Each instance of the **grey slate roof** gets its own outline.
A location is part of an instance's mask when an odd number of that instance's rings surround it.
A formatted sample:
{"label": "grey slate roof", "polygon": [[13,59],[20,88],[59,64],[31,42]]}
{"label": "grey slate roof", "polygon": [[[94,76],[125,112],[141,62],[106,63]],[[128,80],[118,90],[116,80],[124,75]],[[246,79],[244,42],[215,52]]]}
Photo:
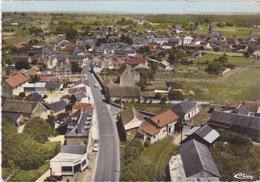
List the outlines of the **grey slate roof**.
{"label": "grey slate roof", "polygon": [[114,54],[124,55],[129,54],[135,54],[136,53],[135,50],[129,50],[123,49],[125,50],[116,50],[115,49]]}
{"label": "grey slate roof", "polygon": [[77,100],[78,101],[79,101],[84,98],[87,97],[86,94],[85,94],[82,92],[78,92],[73,94]]}
{"label": "grey slate roof", "polygon": [[84,79],[80,79],[80,80],[74,83],[74,87],[80,85],[81,84],[85,84],[83,85],[89,86],[88,80]]}
{"label": "grey slate roof", "polygon": [[216,122],[223,125],[228,127],[235,126],[239,126],[245,128],[259,130],[260,132],[260,118],[258,117],[249,116],[236,114],[232,113],[228,113],[220,111],[214,111],[212,114],[212,115],[209,122],[212,123]]}
{"label": "grey slate roof", "polygon": [[61,100],[59,101],[54,103],[48,104],[46,104],[46,106],[49,110],[53,110],[55,113],[60,111],[65,110],[65,106],[67,106],[67,102],[65,100]]}
{"label": "grey slate roof", "polygon": [[12,58],[12,63],[14,63],[14,64],[18,62],[19,61],[28,61],[29,57],[30,56],[24,55],[14,55]]}
{"label": "grey slate roof", "polygon": [[[215,163],[207,146],[195,140],[190,140],[180,145],[180,152],[182,160],[185,173],[187,177],[197,176],[198,177],[221,177],[221,176],[217,167]],[[204,176],[200,176],[203,172]]]}
{"label": "grey slate roof", "polygon": [[248,115],[249,113],[248,109],[242,104],[240,104],[235,110],[234,108],[234,112],[238,114],[244,115]]}
{"label": "grey slate roof", "polygon": [[[93,116],[89,113],[85,111],[83,112],[82,112],[77,120],[77,124],[70,130],[69,129],[65,136],[67,137],[70,136],[83,136],[87,137],[89,134],[89,128],[84,128],[87,126],[87,122],[90,122],[86,119]],[[75,124],[75,122],[73,123]]]}
{"label": "grey slate roof", "polygon": [[33,92],[33,93],[27,96],[26,99],[36,101],[37,102],[43,100],[43,97],[37,92]]}
{"label": "grey slate roof", "polygon": [[189,112],[187,111],[189,111],[197,106],[196,104],[187,99],[185,99],[185,100],[178,104],[174,106],[172,110],[177,113],[185,113],[185,114]]}
{"label": "grey slate roof", "polygon": [[62,84],[61,83],[53,82],[47,82],[46,81],[45,88],[49,89],[47,88],[52,88],[59,89],[60,88]]}
{"label": "grey slate roof", "polygon": [[85,145],[62,145],[60,151],[60,153],[76,154],[82,155],[82,154],[86,153],[87,146]]}
{"label": "grey slate roof", "polygon": [[15,124],[17,127],[17,125],[16,121],[20,118],[22,114],[18,113],[14,113],[6,112],[1,114],[3,115],[1,116],[4,116],[13,120],[14,122],[15,120]]}
{"label": "grey slate roof", "polygon": [[204,126],[199,129],[199,130],[194,133],[195,134],[202,138],[206,141],[211,144],[212,143],[221,135],[215,130],[209,126],[207,125]]}

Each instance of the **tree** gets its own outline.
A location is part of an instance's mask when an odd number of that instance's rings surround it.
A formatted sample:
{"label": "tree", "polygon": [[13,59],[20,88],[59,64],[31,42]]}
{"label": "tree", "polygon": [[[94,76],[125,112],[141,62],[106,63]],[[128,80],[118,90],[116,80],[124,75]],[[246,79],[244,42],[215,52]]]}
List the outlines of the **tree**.
{"label": "tree", "polygon": [[159,93],[156,93],[154,97],[156,99],[161,99],[162,97],[163,96]]}
{"label": "tree", "polygon": [[97,38],[96,46],[99,46],[103,43],[107,43],[107,39],[105,38],[99,38],[98,40]]}
{"label": "tree", "polygon": [[36,65],[38,61],[39,60],[35,59],[31,62],[32,65]]}
{"label": "tree", "polygon": [[12,62],[10,58],[7,58],[5,61],[6,64],[10,66],[11,64],[12,66]]}
{"label": "tree", "polygon": [[154,78],[159,66],[159,64],[155,62],[152,62],[150,65],[151,70],[150,70],[149,74],[149,78],[150,82],[152,80],[154,80]]}
{"label": "tree", "polygon": [[[32,139],[28,134],[24,133],[19,134],[17,131],[13,121],[7,118],[3,117],[2,122],[2,163],[3,167],[10,168],[18,168],[26,170],[32,169],[36,169],[49,157],[53,155],[55,155],[56,154],[52,151],[47,150],[44,146]],[[56,149],[55,152],[57,152]]]}
{"label": "tree", "polygon": [[40,71],[45,71],[47,67],[48,66],[44,63],[40,63],[38,64],[40,67]]}
{"label": "tree", "polygon": [[48,141],[48,137],[51,136],[55,135],[55,131],[46,121],[39,117],[35,117],[31,119],[30,119],[27,124],[26,124],[24,129],[24,133],[26,133],[34,140],[38,142],[43,143],[47,141]]}
{"label": "tree", "polygon": [[24,69],[28,70],[30,67],[29,63],[26,59],[26,61],[22,60],[23,61],[18,61],[15,65],[15,69],[18,70]]}
{"label": "tree", "polygon": [[71,65],[71,69],[72,73],[80,73],[82,70],[82,68],[80,67],[78,62],[72,62]]}
{"label": "tree", "polygon": [[183,94],[179,91],[174,90],[170,90],[168,94],[168,98],[171,100],[183,100],[184,99]]}
{"label": "tree", "polygon": [[6,75],[9,76],[11,72],[10,69],[7,69],[6,71]]}
{"label": "tree", "polygon": [[40,79],[37,74],[33,74],[35,75],[30,75],[31,81],[34,82],[39,82],[40,80]]}
{"label": "tree", "polygon": [[168,60],[170,64],[174,64],[178,62],[175,55],[174,54],[170,54]]}
{"label": "tree", "polygon": [[220,63],[222,62],[214,61],[210,63],[206,69],[207,72],[213,74],[218,74],[224,71],[224,68],[222,64]]}
{"label": "tree", "polygon": [[71,27],[69,27],[69,28],[65,30],[65,33],[66,39],[70,40],[74,40],[75,38],[78,34],[77,30],[76,30]]}
{"label": "tree", "polygon": [[133,40],[128,36],[124,34],[122,34],[120,38],[121,43],[122,42],[125,42],[129,44],[130,45],[134,44],[133,43]]}

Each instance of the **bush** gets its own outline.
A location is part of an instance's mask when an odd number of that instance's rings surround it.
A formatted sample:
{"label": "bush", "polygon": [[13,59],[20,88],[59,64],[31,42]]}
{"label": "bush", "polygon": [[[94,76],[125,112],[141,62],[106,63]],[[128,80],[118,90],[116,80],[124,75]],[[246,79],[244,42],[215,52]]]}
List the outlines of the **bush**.
{"label": "bush", "polygon": [[17,173],[12,179],[12,181],[34,181],[36,180],[49,169],[50,163],[49,165],[49,161],[47,162],[43,165],[38,168],[39,169],[29,170],[22,170]]}
{"label": "bush", "polygon": [[24,129],[24,133],[28,134],[32,139],[38,142],[43,143],[47,141],[48,141],[48,137],[51,136],[55,135],[55,131],[48,123],[48,122],[39,117],[35,117],[31,119],[30,119],[26,125]]}
{"label": "bush", "polygon": [[218,131],[220,134],[219,140],[223,142],[227,142],[231,144],[242,145],[252,145],[253,143],[251,139],[247,136],[242,134],[234,133],[236,132],[228,131],[227,130],[220,128],[222,129],[218,129]]}
{"label": "bush", "polygon": [[18,61],[15,65],[15,69],[18,70],[24,69],[28,70],[30,67],[29,62],[27,61]]}
{"label": "bush", "polygon": [[184,98],[182,93],[180,91],[170,90],[168,94],[168,98],[171,100],[183,100],[183,98]]}
{"label": "bush", "polygon": [[12,174],[12,171],[6,168],[3,168],[2,166],[2,178],[5,179],[10,175]]}

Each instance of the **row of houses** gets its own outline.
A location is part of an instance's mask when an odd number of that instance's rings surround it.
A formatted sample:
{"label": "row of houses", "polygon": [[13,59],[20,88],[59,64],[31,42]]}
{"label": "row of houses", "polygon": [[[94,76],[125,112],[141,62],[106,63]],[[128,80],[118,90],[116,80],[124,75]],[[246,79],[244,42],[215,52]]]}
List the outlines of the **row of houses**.
{"label": "row of houses", "polygon": [[147,142],[152,144],[157,141],[161,140],[167,136],[180,131],[180,129],[178,126],[179,123],[184,123],[190,120],[195,116],[201,111],[201,105],[194,103],[187,99],[172,108],[160,114],[147,118],[133,107],[130,107],[118,113],[117,120],[117,125],[119,136],[122,141],[130,140],[136,137],[142,140],[143,143]]}
{"label": "row of houses", "polygon": [[[20,86],[26,94],[26,96],[23,100],[7,99],[3,102],[2,111],[3,116],[12,119],[17,127],[26,123],[31,118],[38,116],[46,120],[50,115],[58,117],[61,113],[64,118],[58,119],[54,122],[55,129],[60,135],[64,135],[64,142],[58,154],[50,160],[51,173],[52,176],[73,175],[77,172],[83,171],[88,165],[89,158],[88,157],[90,130],[92,123],[93,108],[89,101],[88,84],[86,80],[80,80],[76,82],[67,90],[68,98],[60,98],[56,101],[47,101],[48,96],[51,97],[52,93],[61,93],[62,84],[54,82],[54,83],[49,82],[35,83],[28,83],[26,79],[21,79],[21,83]],[[12,79],[23,78],[27,78],[24,74],[20,73]],[[18,93],[15,87],[12,93]],[[9,78],[6,83],[12,83]],[[57,88],[50,91],[49,88]],[[45,97],[42,95],[48,95]]]}
{"label": "row of houses", "polygon": [[57,124],[55,129],[60,132],[58,134],[64,134],[65,138],[64,144],[62,145],[59,153],[50,160],[50,166],[52,170],[52,175],[54,176],[73,175],[77,172],[82,171],[87,168],[89,160],[88,156],[90,131],[93,113],[80,109],[74,113],[70,116],[62,121],[62,122]]}
{"label": "row of houses", "polygon": [[[214,128],[223,128],[227,130],[239,133],[244,134],[250,137],[253,141],[258,142],[260,141],[260,118],[252,115],[252,113],[247,109],[249,105],[244,103],[239,103],[236,107],[229,110],[215,110],[209,120],[208,125],[202,126],[195,126],[185,133],[186,137],[180,144],[180,153],[176,155],[172,156],[169,162],[169,169],[170,177],[172,182],[183,181],[220,181],[221,175],[215,162],[211,155],[209,148],[218,138],[220,135]],[[257,110],[259,110],[259,102],[257,105]]]}

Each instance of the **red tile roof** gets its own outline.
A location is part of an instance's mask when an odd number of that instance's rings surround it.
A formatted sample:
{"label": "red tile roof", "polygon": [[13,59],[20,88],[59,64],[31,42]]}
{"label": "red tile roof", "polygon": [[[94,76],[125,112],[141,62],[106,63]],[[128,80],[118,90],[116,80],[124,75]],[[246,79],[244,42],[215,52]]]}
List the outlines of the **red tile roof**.
{"label": "red tile roof", "polygon": [[82,87],[71,88],[67,91],[71,94],[76,93],[77,92],[81,92],[79,91],[84,92],[86,92],[86,87],[84,86]]}
{"label": "red tile roof", "polygon": [[75,108],[78,109],[84,109],[82,110],[86,111],[90,113],[93,113],[93,109],[94,109],[91,104],[86,103],[82,103],[78,102],[77,104],[76,102]]}
{"label": "red tile roof", "polygon": [[139,129],[145,133],[150,135],[151,136],[155,135],[155,134],[159,133],[160,129],[159,131],[159,128],[158,128],[152,124],[151,124],[147,121],[143,121],[139,128]]}
{"label": "red tile roof", "polygon": [[124,72],[127,67],[127,66],[128,65],[125,64],[121,65],[121,66],[118,70],[118,76],[119,76]]}
{"label": "red tile roof", "polygon": [[145,66],[146,62],[146,59],[141,59],[143,58],[139,59],[141,58],[131,58],[126,60],[126,64],[133,65],[144,64]]}
{"label": "red tile roof", "polygon": [[28,81],[29,81],[29,76],[28,78],[25,74],[21,73],[19,73],[11,77],[6,79],[5,82],[9,84],[10,86],[14,88]]}
{"label": "red tile roof", "polygon": [[153,122],[161,128],[165,126],[166,126],[166,125],[178,120],[180,118],[170,109],[158,115],[151,118],[152,123]]}

